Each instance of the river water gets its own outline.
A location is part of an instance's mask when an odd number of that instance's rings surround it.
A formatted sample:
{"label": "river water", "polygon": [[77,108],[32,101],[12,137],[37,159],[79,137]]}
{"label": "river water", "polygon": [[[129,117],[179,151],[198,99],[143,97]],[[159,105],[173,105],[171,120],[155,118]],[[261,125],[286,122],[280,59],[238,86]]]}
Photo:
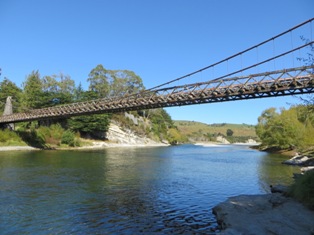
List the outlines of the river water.
{"label": "river water", "polygon": [[216,234],[212,231],[217,225],[211,208],[231,196],[242,194],[259,194],[269,192],[269,185],[279,183],[291,183],[293,172],[299,172],[298,168],[281,164],[282,156],[257,151],[241,145],[209,146],[183,145],[184,146],[133,148],[111,148],[99,150],[61,151],[0,152],[0,234]]}

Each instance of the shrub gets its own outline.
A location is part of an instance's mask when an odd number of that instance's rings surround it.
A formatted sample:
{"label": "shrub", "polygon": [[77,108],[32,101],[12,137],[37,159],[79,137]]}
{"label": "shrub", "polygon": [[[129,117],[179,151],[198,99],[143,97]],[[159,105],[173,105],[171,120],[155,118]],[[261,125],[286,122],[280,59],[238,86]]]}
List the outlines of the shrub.
{"label": "shrub", "polygon": [[64,132],[64,130],[59,123],[55,124],[54,124],[49,127],[50,129],[51,137],[55,138],[53,139],[57,139],[60,140],[61,139]]}
{"label": "shrub", "polygon": [[62,136],[61,141],[62,144],[66,144],[73,147],[78,145],[77,144],[77,143],[75,139],[75,135],[72,131],[68,130],[64,132]]}
{"label": "shrub", "polygon": [[291,196],[297,200],[301,202],[310,208],[310,209],[314,209],[314,172],[313,170],[308,172],[296,179],[295,183],[290,187],[289,194]]}
{"label": "shrub", "polygon": [[8,129],[4,129],[6,130],[0,130],[0,142],[4,143],[10,141],[15,141],[19,142],[22,141],[18,134],[15,132]]}

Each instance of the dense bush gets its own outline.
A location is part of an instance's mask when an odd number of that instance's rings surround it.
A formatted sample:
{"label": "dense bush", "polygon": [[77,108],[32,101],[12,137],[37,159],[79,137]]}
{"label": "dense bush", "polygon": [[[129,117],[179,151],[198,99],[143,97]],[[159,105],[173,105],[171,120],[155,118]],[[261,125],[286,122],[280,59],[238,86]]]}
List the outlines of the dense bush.
{"label": "dense bush", "polygon": [[4,130],[0,130],[0,141],[1,143],[16,142],[21,143],[22,141],[22,140],[19,135],[15,132],[8,130],[10,129],[6,129]]}
{"label": "dense bush", "polygon": [[310,105],[301,105],[295,106],[287,110],[284,109],[279,112],[277,112],[275,108],[271,108],[264,111],[258,119],[258,124],[256,127],[256,132],[262,142],[263,146],[273,147],[277,147],[282,149],[291,148],[307,148],[314,145],[314,114],[313,110]]}
{"label": "dense bush", "polygon": [[62,136],[64,131],[60,124],[54,124],[49,127],[43,126],[39,127],[36,131],[37,136],[44,140],[46,144],[53,146],[57,145],[58,146],[60,145]]}
{"label": "dense bush", "polygon": [[79,146],[79,142],[76,139],[74,132],[73,132],[69,130],[68,130],[64,132],[61,139],[61,143],[64,144],[65,144],[72,147],[77,146]]}
{"label": "dense bush", "polygon": [[295,183],[290,187],[290,191],[289,192],[290,196],[291,196],[304,204],[309,207],[309,208],[314,210],[314,171],[312,170],[303,175],[296,179]]}
{"label": "dense bush", "polygon": [[187,142],[188,141],[187,137],[183,136],[178,130],[177,128],[170,128],[168,131],[168,138],[167,138],[170,144],[175,145],[181,143]]}

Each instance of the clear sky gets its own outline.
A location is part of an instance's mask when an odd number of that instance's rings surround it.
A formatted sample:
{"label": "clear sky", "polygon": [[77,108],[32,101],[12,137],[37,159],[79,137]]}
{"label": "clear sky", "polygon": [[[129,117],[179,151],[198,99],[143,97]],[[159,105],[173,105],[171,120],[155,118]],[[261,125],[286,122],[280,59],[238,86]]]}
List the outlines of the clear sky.
{"label": "clear sky", "polygon": [[[133,71],[142,78],[146,89],[155,86],[199,69],[247,48],[278,34],[314,16],[314,0],[308,0],[188,0],[86,0],[0,0],[0,66],[2,70],[1,81],[5,76],[20,86],[28,75],[34,70],[39,70],[41,76],[57,74],[61,72],[66,75],[70,75],[77,85],[81,82],[84,88],[88,87],[87,79],[89,72],[100,63],[107,69],[125,69]],[[291,97],[283,97],[198,105],[166,108],[174,120],[192,120],[207,123],[242,123],[255,124],[262,111],[270,107],[289,107],[286,103],[297,103],[298,99]]]}

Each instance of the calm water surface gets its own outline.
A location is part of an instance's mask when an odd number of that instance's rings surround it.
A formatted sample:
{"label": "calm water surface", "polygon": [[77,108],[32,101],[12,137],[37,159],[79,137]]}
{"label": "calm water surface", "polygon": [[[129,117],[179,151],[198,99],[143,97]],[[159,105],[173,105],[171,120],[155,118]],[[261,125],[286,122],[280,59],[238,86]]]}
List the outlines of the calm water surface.
{"label": "calm water surface", "polygon": [[270,184],[283,183],[290,183],[293,172],[299,172],[298,168],[282,165],[283,156],[271,155],[250,149],[246,146],[232,146],[208,147],[189,145],[184,146],[144,148],[114,148],[95,151],[44,151],[22,152],[0,152],[0,234],[187,234],[214,234],[213,230],[217,225],[211,210],[215,205],[231,196],[242,194],[258,194],[268,192]]}

